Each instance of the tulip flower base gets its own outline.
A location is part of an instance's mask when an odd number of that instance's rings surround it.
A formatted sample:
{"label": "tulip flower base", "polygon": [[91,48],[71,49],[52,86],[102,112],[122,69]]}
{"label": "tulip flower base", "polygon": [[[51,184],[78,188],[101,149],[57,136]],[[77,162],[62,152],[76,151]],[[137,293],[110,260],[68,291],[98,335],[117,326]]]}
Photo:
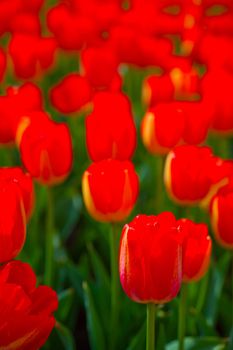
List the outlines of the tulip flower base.
{"label": "tulip flower base", "polygon": [[129,0],[33,0],[1,0],[0,5],[0,276],[0,350],[34,350],[45,349],[68,350],[185,350],[233,349],[232,287],[233,209],[233,97],[233,0]]}

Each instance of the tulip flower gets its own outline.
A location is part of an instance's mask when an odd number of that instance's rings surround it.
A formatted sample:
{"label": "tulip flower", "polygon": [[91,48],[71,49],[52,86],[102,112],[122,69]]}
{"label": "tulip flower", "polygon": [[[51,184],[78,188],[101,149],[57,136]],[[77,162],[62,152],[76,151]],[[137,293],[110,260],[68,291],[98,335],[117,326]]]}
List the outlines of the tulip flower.
{"label": "tulip flower", "polygon": [[122,162],[118,160],[109,159],[91,164],[87,170],[83,173],[82,186],[83,196],[85,205],[89,213],[95,220],[105,222],[115,222],[122,221],[129,215],[133,208],[137,199],[139,190],[138,177],[131,162],[127,161]]}
{"label": "tulip flower", "polygon": [[62,123],[57,123],[48,118],[46,114],[42,112],[28,114],[22,119],[19,125],[17,133],[17,141],[22,161],[25,167],[32,177],[43,184],[52,185],[62,182],[69,174],[72,166],[72,143],[70,133],[68,127]]}
{"label": "tulip flower", "polygon": [[36,277],[33,271],[29,265],[20,261],[12,261],[0,267],[0,304],[2,320],[0,323],[0,348],[4,349],[31,350],[36,350],[42,347],[48,338],[55,324],[55,319],[52,313],[57,309],[58,303],[57,294],[47,286],[40,286],[36,287]]}
{"label": "tulip flower", "polygon": [[18,192],[20,198],[22,199],[25,212],[27,219],[29,219],[33,209],[35,197],[33,183],[30,174],[26,173],[23,172],[21,168],[17,167],[6,167],[4,168],[0,168],[0,186],[3,187],[7,185],[14,187],[16,192]]}
{"label": "tulip flower", "polygon": [[63,4],[59,4],[48,11],[47,18],[47,23],[48,27],[55,37],[59,47],[65,50],[79,50],[87,43],[96,35],[96,27],[95,23],[92,19],[87,16],[79,14],[73,11],[72,11],[70,7]]}
{"label": "tulip flower", "polygon": [[204,224],[197,224],[188,219],[179,220],[180,225],[183,236],[183,243],[182,248],[183,256],[182,261],[183,269],[183,281],[188,282],[197,281],[201,279],[207,271],[209,266],[211,253],[212,244],[210,236],[208,234],[208,227]]}
{"label": "tulip flower", "polygon": [[202,143],[206,140],[207,136],[212,120],[212,109],[210,105],[203,100],[199,101],[179,101],[176,107],[183,111],[185,119],[185,125],[182,137],[184,142],[191,145],[197,145]]}
{"label": "tulip flower", "polygon": [[210,204],[210,210],[211,222],[216,240],[225,248],[233,250],[233,226],[232,222],[233,208],[232,202],[233,198],[233,181],[231,180],[229,184],[221,188],[213,198]]}
{"label": "tulip flower", "polygon": [[96,94],[93,100],[93,112],[86,119],[86,138],[87,148],[90,158],[94,161],[98,161],[110,158],[122,160],[130,159],[136,147],[136,129],[133,118],[129,99],[121,93],[103,92]]}
{"label": "tulip flower", "polygon": [[205,75],[203,79],[202,84],[203,97],[208,105],[212,114],[211,118],[212,122],[212,128],[219,132],[232,132],[233,128],[233,120],[232,116],[233,112],[233,104],[231,92],[231,87],[233,83],[233,76],[227,71],[221,68],[222,69],[215,69],[209,72]]}
{"label": "tulip flower", "polygon": [[11,57],[13,63],[16,76],[23,79],[33,78],[35,75],[39,73],[38,69],[45,70],[52,66],[54,62],[54,58],[56,49],[56,44],[54,39],[49,37],[43,38],[39,36],[35,36],[27,34],[19,34],[21,33],[13,35],[9,45],[9,53]]}
{"label": "tulip flower", "polygon": [[16,257],[20,252],[23,247],[25,241],[26,233],[26,219],[24,207],[22,198],[16,188],[0,181],[1,185],[0,190],[0,208],[1,206],[0,215],[0,263],[6,262]]}
{"label": "tulip flower", "polygon": [[51,101],[53,105],[56,109],[62,113],[68,114],[76,112],[87,105],[91,100],[92,94],[92,90],[90,84],[86,78],[74,73],[68,75],[61,81],[55,86],[51,89],[50,94]]}
{"label": "tulip flower", "polygon": [[211,189],[211,187],[221,181],[223,176],[221,167],[219,167],[219,159],[213,155],[211,149],[207,147],[200,147],[188,145],[179,146],[170,151],[167,157],[164,172],[164,180],[167,191],[172,198],[182,204],[194,204],[199,202],[206,197]]}
{"label": "tulip flower", "polygon": [[40,89],[32,83],[26,83],[18,87],[8,87],[6,96],[0,96],[0,112],[1,116],[0,123],[0,143],[6,144],[15,142],[16,133],[21,117],[29,112],[42,110],[42,97]]}
{"label": "tulip flower", "polygon": [[143,142],[148,151],[154,154],[164,154],[168,153],[170,149],[176,146],[181,141],[185,126],[185,117],[183,111],[174,103],[169,104],[161,103],[150,109],[145,115],[142,121],[141,128],[141,133]]}
{"label": "tulip flower", "polygon": [[112,49],[107,47],[103,47],[97,48],[92,47],[86,49],[82,51],[81,58],[82,65],[84,72],[85,77],[87,78],[90,83],[92,87],[99,89],[108,88],[111,84],[117,72],[118,64],[118,60]]}
{"label": "tulip flower", "polygon": [[[120,280],[123,288],[128,297],[137,302],[144,303],[157,303],[162,304],[168,302],[176,296],[180,288],[182,276],[182,263],[181,254],[182,256],[181,244],[178,227],[178,223],[172,213],[165,212],[156,216],[139,215],[130,223],[124,226],[121,238],[120,248],[119,263]],[[163,269],[159,268],[163,265]]]}
{"label": "tulip flower", "polygon": [[154,75],[149,77],[144,81],[142,91],[142,97],[144,102],[146,106],[150,107],[154,107],[157,103],[165,102],[169,102],[173,100],[174,92],[175,94],[175,89],[170,78],[167,74],[160,75],[162,76]]}
{"label": "tulip flower", "polygon": [[150,350],[154,349],[154,330],[155,304],[163,304],[175,298],[179,291],[182,279],[182,249],[180,236],[177,222],[173,214],[169,212],[165,212],[156,216],[139,215],[130,223],[124,226],[120,242],[119,267],[120,279],[123,289],[129,298],[136,302],[148,304],[147,311],[147,349]]}

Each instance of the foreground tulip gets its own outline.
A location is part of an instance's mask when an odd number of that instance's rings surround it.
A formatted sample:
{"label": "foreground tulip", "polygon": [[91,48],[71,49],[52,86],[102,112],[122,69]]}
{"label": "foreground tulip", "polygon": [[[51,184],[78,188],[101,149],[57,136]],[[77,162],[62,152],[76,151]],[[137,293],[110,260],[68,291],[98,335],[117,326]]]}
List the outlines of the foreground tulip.
{"label": "foreground tulip", "polygon": [[168,153],[170,149],[174,147],[181,141],[185,126],[185,119],[183,111],[174,103],[163,104],[161,103],[152,108],[147,112],[142,121],[141,128],[141,133],[143,142],[148,151],[154,154],[164,154]]}
{"label": "foreground tulip", "polygon": [[53,313],[57,308],[58,304],[57,295],[53,290],[46,286],[42,286],[36,287],[36,277],[32,269],[28,264],[17,261],[13,261],[0,267],[0,305],[1,311],[0,334],[0,348],[7,350],[37,350],[43,346],[51,332],[55,324]]}
{"label": "foreground tulip", "polygon": [[183,236],[183,246],[182,244],[183,256],[182,262],[183,268],[183,281],[188,282],[197,281],[202,278],[207,271],[209,266],[210,260],[211,250],[212,244],[210,236],[208,234],[208,227],[204,224],[197,224],[187,219],[183,219],[179,221],[181,229]]}
{"label": "foreground tulip", "polygon": [[89,213],[95,220],[105,222],[114,222],[123,221],[131,212],[134,206],[138,196],[139,186],[138,177],[131,162],[127,161],[122,162],[118,160],[108,159],[110,160],[105,160],[91,164],[87,170],[84,173],[82,181],[82,188],[85,205]]}
{"label": "foreground tulip", "polygon": [[77,74],[69,74],[60,82],[52,88],[51,93],[51,101],[54,107],[59,111],[63,113],[68,114],[76,112],[83,108],[86,104],[90,102],[92,96],[92,92],[91,87],[87,79]]}
{"label": "foreground tulip", "polygon": [[47,117],[47,115],[41,112],[38,112],[25,117],[22,120],[17,133],[18,135],[17,139],[22,161],[25,167],[32,177],[43,184],[54,185],[61,182],[69,175],[72,165],[72,142],[68,127],[64,124],[60,123],[61,124],[56,123]]}
{"label": "foreground tulip", "polygon": [[96,95],[93,100],[93,112],[86,119],[86,140],[88,152],[92,161],[98,161],[110,158],[122,160],[130,159],[136,147],[136,129],[133,118],[129,99],[124,95],[120,93],[101,92]]}
{"label": "foreground tulip", "polygon": [[16,257],[20,252],[23,247],[25,241],[26,233],[26,221],[25,212],[22,199],[19,195],[19,193],[14,186],[6,184],[0,187],[0,263],[6,262]]}
{"label": "foreground tulip", "polygon": [[25,213],[28,220],[32,212],[34,204],[34,191],[32,179],[29,173],[24,173],[21,168],[17,167],[7,167],[5,168],[0,168],[0,186],[3,187],[6,185],[10,186],[9,185],[14,187],[16,192],[18,192],[20,199],[21,197],[23,202]]}
{"label": "foreground tulip", "polygon": [[173,214],[168,212],[165,212],[156,216],[139,215],[130,223],[124,226],[121,238],[119,258],[119,266],[120,280],[125,293],[134,301],[148,304],[147,312],[147,350],[154,349],[154,330],[155,304],[163,304],[175,298],[179,291],[182,279],[182,243],[179,232],[178,224]]}
{"label": "foreground tulip", "polygon": [[233,250],[233,223],[232,219],[233,213],[233,181],[231,180],[229,184],[219,190],[213,198],[211,202],[210,209],[211,221],[215,237],[218,242],[225,248]]}

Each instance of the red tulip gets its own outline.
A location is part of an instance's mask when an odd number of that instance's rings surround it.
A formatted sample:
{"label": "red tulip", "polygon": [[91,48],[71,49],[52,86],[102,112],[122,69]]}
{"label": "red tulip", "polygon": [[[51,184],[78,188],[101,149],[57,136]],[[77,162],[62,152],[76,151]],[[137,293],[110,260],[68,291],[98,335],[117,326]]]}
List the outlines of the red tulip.
{"label": "red tulip", "polygon": [[48,27],[55,37],[59,46],[63,49],[68,50],[79,50],[96,35],[96,26],[94,21],[90,18],[84,14],[84,15],[77,14],[77,13],[64,4],[60,4],[49,11],[47,17],[47,23]]}
{"label": "red tulip", "polygon": [[183,111],[174,103],[163,104],[161,103],[152,108],[147,112],[142,121],[141,128],[141,133],[143,142],[148,151],[154,154],[164,154],[168,153],[170,149],[177,145],[181,141],[183,134],[185,126],[185,119]]}
{"label": "red tulip", "polygon": [[207,136],[212,120],[212,109],[210,105],[204,101],[181,101],[177,104],[177,108],[180,108],[183,112],[185,119],[185,126],[183,134],[183,139],[185,143],[192,145],[196,145],[200,144],[206,140]]}
{"label": "red tulip", "polygon": [[37,15],[29,13],[19,13],[14,16],[10,24],[10,30],[13,35],[16,33],[28,34],[32,35],[37,36],[41,34],[41,26],[39,17]]}
{"label": "red tulip", "polygon": [[168,302],[178,294],[181,285],[182,277],[182,256],[181,241],[179,236],[178,225],[176,220],[172,213],[165,212],[156,216],[139,215],[130,223],[124,226],[121,238],[119,260],[119,266],[120,280],[123,288],[128,297],[137,302],[144,303],[155,303],[162,304]]}
{"label": "red tulip", "polygon": [[164,74],[160,76],[155,75],[151,76],[144,81],[142,91],[142,97],[145,104],[149,107],[153,107],[158,103],[165,102],[169,102],[173,100],[173,97],[175,93],[175,89],[173,85],[169,75],[165,74]]}
{"label": "red tulip", "polygon": [[73,113],[78,111],[91,101],[92,93],[91,86],[86,78],[74,73],[66,76],[63,80],[53,87],[50,94],[52,103],[55,108],[61,112],[67,114]]}
{"label": "red tulip", "polygon": [[0,190],[0,249],[0,263],[8,261],[16,257],[20,252],[23,247],[25,241],[26,233],[26,220],[24,207],[22,199],[19,193],[15,187],[10,185],[6,183],[5,184],[0,181],[1,185]]}
{"label": "red tulip", "polygon": [[113,222],[122,221],[129,215],[133,208],[137,199],[139,190],[138,177],[131,162],[127,161],[122,162],[118,160],[111,159],[91,164],[87,170],[84,173],[82,181],[82,188],[85,205],[89,213],[95,220],[105,222]]}
{"label": "red tulip", "polygon": [[3,187],[7,185],[9,185],[15,188],[15,191],[17,191],[23,202],[25,212],[27,219],[29,218],[32,212],[34,204],[34,200],[35,200],[33,183],[31,177],[28,173],[24,173],[21,168],[17,167],[7,167],[3,168],[0,168],[0,181],[1,187]]}
{"label": "red tulip", "polygon": [[7,96],[0,96],[0,112],[1,116],[0,121],[0,143],[10,143],[15,142],[16,132],[21,117],[30,112],[35,111],[42,110],[42,97],[41,92],[37,86],[32,83],[26,83],[19,87],[11,87],[7,88]]}
{"label": "red tulip", "polygon": [[29,117],[23,118],[18,130],[18,144],[23,164],[27,170],[35,179],[44,184],[51,185],[62,182],[69,175],[72,165],[72,145],[71,138],[68,127],[62,123],[58,124],[49,119],[45,113],[40,112],[29,114]]}
{"label": "red tulip", "polygon": [[174,200],[184,204],[195,204],[205,199],[214,185],[221,183],[225,176],[224,172],[225,166],[221,167],[221,162],[218,158],[213,156],[210,148],[185,145],[186,146],[179,146],[175,148],[168,154],[165,165],[164,178],[166,188],[169,194]]}
{"label": "red tulip", "polygon": [[124,160],[130,159],[136,147],[136,130],[131,110],[130,100],[124,95],[120,93],[101,92],[101,93],[96,94],[93,100],[93,105],[94,109],[91,115],[88,116],[86,120],[86,135],[87,147],[90,157],[94,161],[98,161],[109,158]]}
{"label": "red tulip", "polygon": [[209,267],[211,253],[212,243],[210,236],[208,234],[208,227],[204,224],[197,224],[188,219],[183,219],[178,221],[181,227],[181,231],[183,235],[183,243],[182,248],[183,256],[182,260],[183,270],[183,281],[188,282],[197,281],[202,278],[207,271]]}
{"label": "red tulip", "polygon": [[27,34],[15,34],[12,38],[9,45],[9,53],[12,59],[16,76],[23,79],[33,78],[35,75],[39,73],[38,69],[45,70],[52,66],[54,62],[54,58],[56,49],[56,45],[54,39],[48,37],[44,38],[31,35]]}
{"label": "red tulip", "polygon": [[82,51],[81,60],[85,76],[86,76],[92,87],[99,89],[108,88],[111,84],[117,72],[118,62],[117,58],[112,49],[104,46],[104,47],[97,48],[91,47],[86,49]]}
{"label": "red tulip", "polygon": [[202,88],[203,92],[203,97],[211,109],[212,117],[212,129],[222,132],[233,132],[233,102],[232,97],[231,88],[233,84],[233,75],[227,71],[222,69],[214,69],[206,74],[203,80]]}
{"label": "red tulip", "polygon": [[211,221],[215,237],[218,242],[224,247],[229,249],[233,249],[233,225],[232,221],[233,211],[233,180],[229,184],[219,190],[213,198],[211,202],[210,209]]}
{"label": "red tulip", "polygon": [[30,265],[17,261],[13,261],[0,267],[0,304],[2,320],[0,323],[0,348],[7,350],[13,349],[18,350],[36,350],[42,347],[53,329],[55,322],[53,313],[57,308],[58,304],[57,295],[53,290],[46,286],[42,286],[36,287],[36,277]]}

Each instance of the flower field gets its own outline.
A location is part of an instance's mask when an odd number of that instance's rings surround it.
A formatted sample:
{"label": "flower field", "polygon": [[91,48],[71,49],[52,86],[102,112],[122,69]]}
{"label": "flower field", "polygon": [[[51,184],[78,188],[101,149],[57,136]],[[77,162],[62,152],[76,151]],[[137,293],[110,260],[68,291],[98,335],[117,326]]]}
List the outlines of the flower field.
{"label": "flower field", "polygon": [[225,350],[233,350],[233,120],[233,4],[230,0],[0,0],[0,7],[0,311],[0,350]]}

